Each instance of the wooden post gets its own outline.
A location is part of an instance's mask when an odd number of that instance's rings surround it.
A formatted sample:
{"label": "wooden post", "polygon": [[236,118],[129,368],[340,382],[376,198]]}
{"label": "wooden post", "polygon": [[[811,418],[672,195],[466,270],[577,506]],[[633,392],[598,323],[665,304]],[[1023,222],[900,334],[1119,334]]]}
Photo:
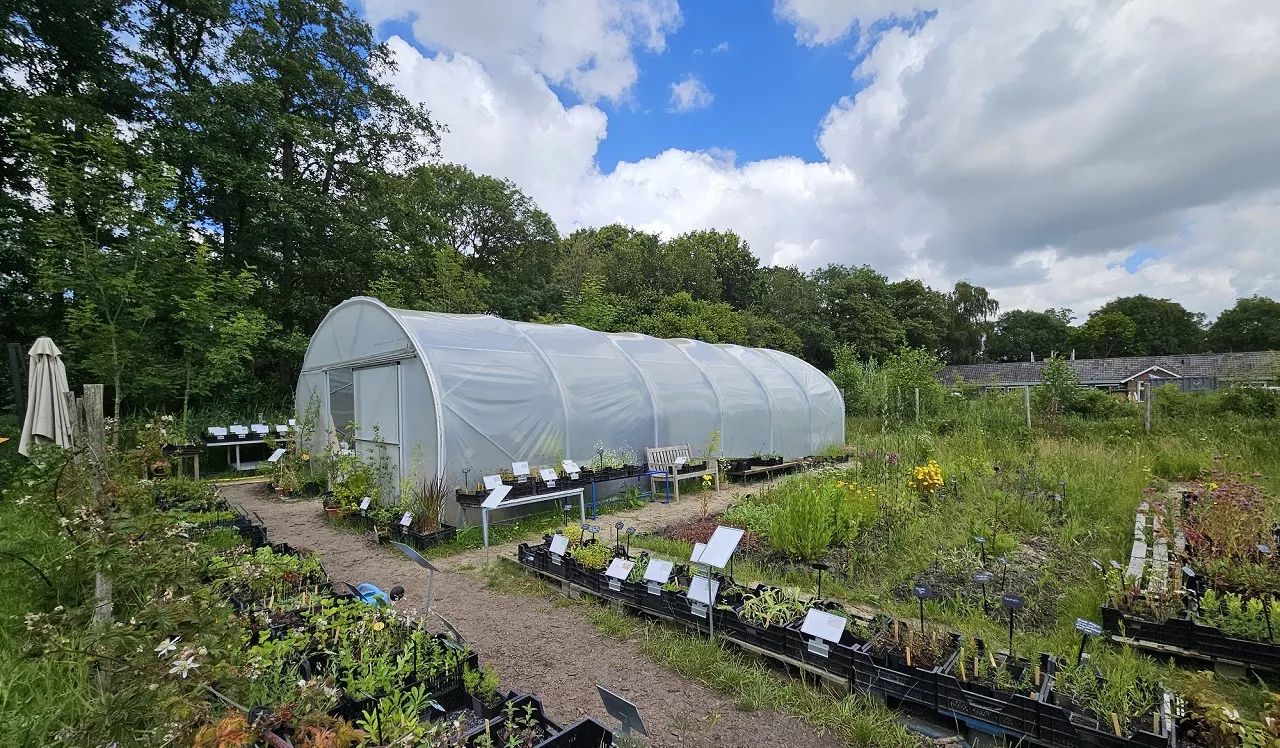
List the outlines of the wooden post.
{"label": "wooden post", "polygon": [[915,420],[918,422],[920,419],[920,391],[919,387],[915,387],[914,392]]}
{"label": "wooden post", "polygon": [[1032,423],[1030,401],[1030,385],[1024,385],[1024,400],[1025,418],[1027,427],[1031,429]]}
{"label": "wooden post", "polygon": [[1151,414],[1153,394],[1154,391],[1149,381],[1140,384],[1144,402],[1144,429],[1146,434],[1150,434],[1151,430]]}
{"label": "wooden post", "polygon": [[[95,510],[101,514],[103,522],[107,521],[108,502],[102,491],[103,481],[106,472],[104,404],[104,384],[88,384],[84,386],[83,405],[83,443],[92,478],[92,487]],[[110,622],[112,615],[112,587],[110,579],[100,566],[95,573],[95,606],[92,619],[94,627],[106,627]]]}

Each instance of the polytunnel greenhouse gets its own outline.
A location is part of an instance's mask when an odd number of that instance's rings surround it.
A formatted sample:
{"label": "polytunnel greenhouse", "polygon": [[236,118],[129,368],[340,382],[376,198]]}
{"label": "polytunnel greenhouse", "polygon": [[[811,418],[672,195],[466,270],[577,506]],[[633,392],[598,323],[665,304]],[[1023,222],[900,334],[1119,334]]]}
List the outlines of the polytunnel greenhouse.
{"label": "polytunnel greenhouse", "polygon": [[296,395],[298,417],[315,419],[315,452],[336,441],[370,455],[384,443],[393,474],[436,476],[452,487],[509,468],[514,460],[552,466],[567,458],[589,466],[602,449],[644,460],[645,448],[688,444],[696,455],[704,453],[717,429],[721,437],[718,456],[737,457],[774,453],[788,459],[818,454],[844,441],[844,410],[841,394],[829,378],[799,358],[778,351],[681,339],[664,340],[636,333],[602,333],[576,326],[511,322],[495,317],[391,309],[374,298],[357,297],[338,304],[320,323],[307,349]]}

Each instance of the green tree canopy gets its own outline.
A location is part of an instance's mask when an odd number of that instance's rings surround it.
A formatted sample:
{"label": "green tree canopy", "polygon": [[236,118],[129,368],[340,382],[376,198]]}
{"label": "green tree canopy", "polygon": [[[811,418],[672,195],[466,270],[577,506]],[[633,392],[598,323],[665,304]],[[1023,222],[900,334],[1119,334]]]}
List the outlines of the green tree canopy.
{"label": "green tree canopy", "polygon": [[1280,302],[1256,295],[1249,298],[1239,299],[1233,307],[1223,312],[1209,328],[1207,338],[1209,350],[1216,352],[1239,352],[1273,350],[1280,350]]}
{"label": "green tree canopy", "polygon": [[1144,356],[1169,355],[1180,353],[1198,353],[1204,349],[1204,315],[1190,312],[1180,304],[1166,299],[1157,299],[1141,295],[1113,299],[1091,314],[1090,318],[1112,314],[1122,314],[1133,322],[1135,327],[1132,339],[1126,346],[1126,355]]}
{"label": "green tree canopy", "polygon": [[996,321],[993,336],[988,340],[987,357],[996,361],[1029,361],[1033,353],[1037,360],[1044,360],[1054,353],[1063,354],[1070,348],[1070,310],[1049,309],[1043,312],[1024,310],[1012,310],[1001,315]]}

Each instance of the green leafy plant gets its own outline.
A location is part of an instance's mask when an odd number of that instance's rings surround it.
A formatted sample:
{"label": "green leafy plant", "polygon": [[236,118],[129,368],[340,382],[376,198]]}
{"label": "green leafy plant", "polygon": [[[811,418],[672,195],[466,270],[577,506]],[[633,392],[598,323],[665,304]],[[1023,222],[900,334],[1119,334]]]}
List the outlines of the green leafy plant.
{"label": "green leafy plant", "polygon": [[766,628],[772,626],[784,627],[802,618],[806,614],[807,606],[793,590],[784,590],[770,587],[761,589],[755,593],[749,593],[744,596],[739,616],[743,620]]}
{"label": "green leafy plant", "polygon": [[482,702],[487,706],[493,707],[501,702],[501,695],[499,691],[499,677],[491,665],[485,664],[479,669],[466,667],[463,672],[463,680],[465,689],[469,694]]}
{"label": "green leafy plant", "polygon": [[600,570],[605,569],[613,558],[613,548],[601,543],[594,543],[580,546],[572,553],[573,560],[585,569]]}

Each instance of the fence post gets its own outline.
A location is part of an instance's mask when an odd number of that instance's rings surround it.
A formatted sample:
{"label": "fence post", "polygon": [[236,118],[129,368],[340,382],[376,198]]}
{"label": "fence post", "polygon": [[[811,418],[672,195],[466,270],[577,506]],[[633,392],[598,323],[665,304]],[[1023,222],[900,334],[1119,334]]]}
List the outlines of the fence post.
{"label": "fence post", "polygon": [[1032,425],[1030,402],[1030,385],[1024,385],[1024,404],[1026,424],[1029,429]]}
{"label": "fence post", "polygon": [[1142,390],[1144,405],[1144,429],[1146,434],[1150,434],[1151,430],[1151,420],[1152,402],[1154,390],[1148,381],[1140,384]]}
{"label": "fence post", "polygon": [[915,387],[914,392],[915,418],[917,423],[920,419],[920,391],[919,387]]}

